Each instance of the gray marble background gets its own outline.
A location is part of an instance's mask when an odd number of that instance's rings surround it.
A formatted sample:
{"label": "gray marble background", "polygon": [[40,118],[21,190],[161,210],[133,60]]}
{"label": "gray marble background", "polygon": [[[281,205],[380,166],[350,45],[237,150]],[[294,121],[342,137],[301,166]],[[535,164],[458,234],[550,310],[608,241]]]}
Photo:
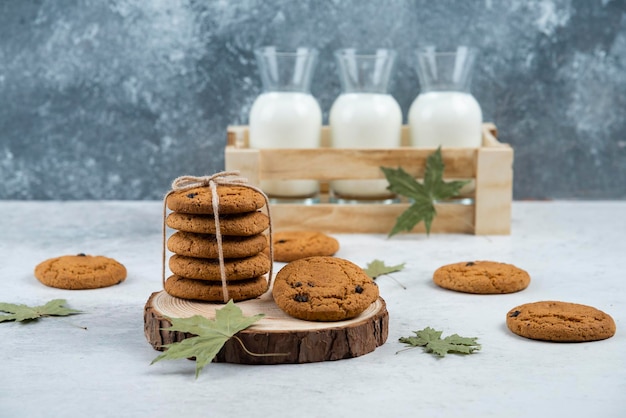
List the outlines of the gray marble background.
{"label": "gray marble background", "polygon": [[409,55],[418,44],[454,45],[467,43],[481,49],[472,91],[482,105],[485,120],[496,122],[502,140],[516,148],[514,199],[626,199],[626,2],[622,0],[411,0],[397,1],[326,0],[312,1],[272,0],[211,1],[171,0],[0,0],[0,199],[160,199],[174,178],[183,174],[201,175],[223,170],[226,125],[246,123],[251,104],[262,89],[252,51],[257,45],[314,46],[322,51],[311,89],[323,108],[325,117],[340,88],[331,52],[340,47],[393,47],[400,55],[391,91],[406,113],[420,86]]}

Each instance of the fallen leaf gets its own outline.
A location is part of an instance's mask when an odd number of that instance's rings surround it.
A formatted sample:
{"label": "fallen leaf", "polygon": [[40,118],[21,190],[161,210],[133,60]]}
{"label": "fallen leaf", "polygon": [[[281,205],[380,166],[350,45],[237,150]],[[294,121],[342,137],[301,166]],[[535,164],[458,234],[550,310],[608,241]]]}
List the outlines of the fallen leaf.
{"label": "fallen leaf", "polygon": [[194,334],[194,336],[175,343],[165,345],[166,351],[154,359],[151,364],[163,360],[168,360],[184,358],[195,358],[196,364],[196,379],[204,367],[212,361],[227,341],[238,332],[247,328],[262,318],[265,314],[259,314],[249,317],[244,317],[241,310],[231,299],[224,307],[215,311],[215,319],[211,320],[200,315],[196,315],[189,318],[168,318],[172,323],[171,327],[164,329],[170,331],[177,331]]}
{"label": "fallen leaf", "polygon": [[403,343],[408,344],[411,348],[416,347],[423,347],[426,352],[432,353],[440,357],[444,357],[448,353],[471,354],[481,349],[481,345],[477,343],[477,338],[472,338],[462,337],[456,334],[441,339],[442,331],[437,331],[429,327],[419,331],[414,331],[415,336],[407,337],[402,337],[398,340]]}
{"label": "fallen leaf", "polygon": [[24,321],[32,321],[42,317],[57,316],[66,316],[81,313],[80,311],[72,309],[66,308],[63,306],[67,301],[63,299],[56,299],[50,301],[44,305],[32,307],[22,304],[0,303],[0,311],[3,312],[9,313],[9,315],[0,315],[0,322],[13,321],[21,322]]}
{"label": "fallen leaf", "polygon": [[400,264],[392,266],[387,266],[382,260],[375,259],[367,265],[364,270],[370,278],[375,279],[382,275],[389,274],[395,272],[401,271],[404,267],[405,263]]}

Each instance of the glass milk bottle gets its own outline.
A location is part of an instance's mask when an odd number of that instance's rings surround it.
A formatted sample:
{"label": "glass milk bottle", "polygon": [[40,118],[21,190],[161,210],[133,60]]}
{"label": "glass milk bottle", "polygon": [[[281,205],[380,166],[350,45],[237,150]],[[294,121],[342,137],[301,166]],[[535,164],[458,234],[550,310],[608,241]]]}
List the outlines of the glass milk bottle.
{"label": "glass milk bottle", "polygon": [[[401,138],[402,113],[399,104],[387,91],[396,56],[395,50],[381,49],[369,52],[352,49],[337,50],[335,54],[338,65],[342,90],[330,109],[329,122],[331,133],[331,146],[335,148],[394,148],[400,146]],[[388,185],[386,179],[374,180],[335,180],[330,182],[331,200],[340,203],[377,202],[392,203],[395,196],[387,189]]]}
{"label": "glass milk bottle", "polygon": [[[252,106],[249,117],[249,144],[251,148],[317,148],[320,144],[322,114],[319,104],[310,92],[310,84],[318,53],[315,49],[300,47],[292,51],[281,51],[272,46],[258,48],[255,52],[263,85],[263,93],[257,97]],[[318,201],[319,185],[316,180],[262,180],[260,186],[273,202],[287,202],[310,203]]]}
{"label": "glass milk bottle", "polygon": [[410,107],[408,115],[411,143],[414,147],[466,147],[471,148],[480,147],[482,140],[482,112],[479,104],[470,92],[470,85],[476,51],[465,46],[458,47],[456,51],[442,52],[431,46],[417,51],[417,71],[422,90]]}

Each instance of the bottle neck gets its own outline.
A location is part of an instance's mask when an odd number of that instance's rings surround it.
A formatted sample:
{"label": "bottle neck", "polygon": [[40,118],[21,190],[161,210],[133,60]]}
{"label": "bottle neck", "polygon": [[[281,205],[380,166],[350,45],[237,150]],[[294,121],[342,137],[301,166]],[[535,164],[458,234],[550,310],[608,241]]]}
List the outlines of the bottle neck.
{"label": "bottle neck", "polygon": [[432,47],[428,47],[417,52],[417,72],[420,83],[421,91],[427,92],[438,91],[461,92],[466,93],[470,93],[470,87],[476,55],[476,51],[468,47],[458,47],[455,51],[445,52],[438,52]]}
{"label": "bottle neck", "polygon": [[273,47],[266,47],[255,50],[256,56],[264,92],[296,92],[309,94],[313,72],[317,61],[317,50],[303,47],[289,52],[282,52]]}
{"label": "bottle neck", "polygon": [[396,52],[388,49],[379,49],[370,52],[351,49],[341,49],[335,53],[343,93],[364,93],[387,94],[392,71],[395,62]]}

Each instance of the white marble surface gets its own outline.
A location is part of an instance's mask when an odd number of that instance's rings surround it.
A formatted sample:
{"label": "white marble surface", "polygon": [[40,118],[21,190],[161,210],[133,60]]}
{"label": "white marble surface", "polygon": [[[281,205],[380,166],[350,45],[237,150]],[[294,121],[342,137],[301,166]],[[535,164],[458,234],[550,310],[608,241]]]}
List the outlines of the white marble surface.
{"label": "white marble surface", "polygon": [[[342,248],[337,255],[363,266],[377,257],[390,264],[406,263],[406,269],[393,275],[407,287],[406,291],[387,276],[377,279],[391,317],[387,343],[370,354],[354,359],[302,365],[257,366],[210,364],[195,381],[192,360],[166,361],[150,365],[157,354],[144,338],[142,309],[151,292],[160,290],[161,210],[160,202],[50,202],[0,201],[0,301],[38,305],[55,298],[66,298],[69,306],[85,313],[67,318],[48,318],[30,324],[0,323],[0,417],[160,417],[241,416],[246,417],[413,416],[436,417],[626,417],[626,279],[621,263],[626,253],[626,202],[514,202],[511,236],[490,237],[463,235],[405,235],[389,239],[380,235],[337,235]],[[556,344],[527,340],[509,333],[504,323],[506,311],[518,304],[547,299],[565,300],[594,306],[614,316],[618,334],[605,341],[580,344]],[[455,293],[437,288],[430,282],[433,270],[446,263],[479,259],[489,259],[513,263],[529,271],[533,281],[527,290],[511,295],[483,296]],[[108,255],[126,264],[129,274],[127,281],[116,287],[86,291],[68,291],[44,287],[33,276],[34,265],[47,258],[79,252]],[[427,326],[462,335],[478,337],[484,348],[477,355],[437,358],[417,350],[396,354],[403,346],[397,339]]]}

